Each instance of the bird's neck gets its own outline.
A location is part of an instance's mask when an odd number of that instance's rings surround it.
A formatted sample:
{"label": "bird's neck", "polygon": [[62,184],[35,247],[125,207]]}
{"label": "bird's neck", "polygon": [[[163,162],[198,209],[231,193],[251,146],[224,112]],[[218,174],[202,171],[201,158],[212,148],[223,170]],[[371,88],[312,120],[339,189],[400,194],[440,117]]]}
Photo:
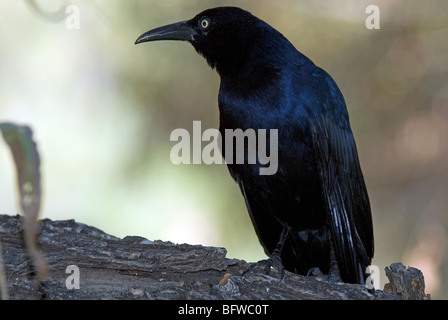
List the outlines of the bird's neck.
{"label": "bird's neck", "polygon": [[233,72],[225,72],[223,73],[218,70],[221,80],[221,90],[231,90],[235,93],[240,93],[245,96],[253,94],[259,91],[263,91],[274,81],[280,77],[281,69],[267,65],[261,65],[251,64],[240,68],[240,69]]}

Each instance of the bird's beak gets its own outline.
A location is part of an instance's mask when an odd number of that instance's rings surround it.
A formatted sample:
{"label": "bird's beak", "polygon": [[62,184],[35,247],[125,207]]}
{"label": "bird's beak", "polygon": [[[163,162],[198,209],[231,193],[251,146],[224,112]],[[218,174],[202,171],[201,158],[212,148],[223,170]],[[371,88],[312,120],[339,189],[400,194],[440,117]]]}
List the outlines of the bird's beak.
{"label": "bird's beak", "polygon": [[193,35],[196,33],[194,29],[187,24],[187,21],[182,21],[180,22],[160,27],[149,31],[143,34],[136,40],[135,44],[152,41],[163,40],[177,40],[190,41],[194,40]]}

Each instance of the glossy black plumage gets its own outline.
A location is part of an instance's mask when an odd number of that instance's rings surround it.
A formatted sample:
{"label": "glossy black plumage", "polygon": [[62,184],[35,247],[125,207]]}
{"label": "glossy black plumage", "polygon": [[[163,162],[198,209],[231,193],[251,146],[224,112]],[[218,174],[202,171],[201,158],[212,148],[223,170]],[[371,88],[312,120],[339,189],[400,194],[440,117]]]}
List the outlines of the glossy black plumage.
{"label": "glossy black plumage", "polygon": [[[224,129],[278,129],[278,172],[273,175],[259,175],[260,164],[228,164],[230,173],[240,187],[258,237],[267,255],[271,256],[279,241],[280,235],[285,228],[289,229],[281,253],[281,260],[286,270],[305,275],[311,268],[318,267],[325,273],[329,273],[333,252],[343,281],[363,283],[365,268],[370,264],[374,251],[372,222],[369,201],[343,96],[332,78],[296,49],[284,36],[267,24],[246,11],[231,6],[206,10],[192,19],[152,30],[139,37],[136,43],[158,40],[182,40],[190,42],[194,47],[220,75],[221,81],[218,100],[220,113],[220,130],[224,136]],[[223,139],[223,149],[228,142]]]}

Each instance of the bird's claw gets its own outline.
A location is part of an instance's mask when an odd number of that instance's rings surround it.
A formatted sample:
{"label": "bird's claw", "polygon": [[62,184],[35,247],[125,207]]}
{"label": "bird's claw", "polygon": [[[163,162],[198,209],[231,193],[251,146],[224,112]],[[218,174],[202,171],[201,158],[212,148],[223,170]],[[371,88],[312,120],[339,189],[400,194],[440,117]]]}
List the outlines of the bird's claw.
{"label": "bird's claw", "polygon": [[328,280],[329,284],[334,284],[339,282],[343,282],[340,273],[339,268],[336,262],[333,262],[331,266],[328,275]]}
{"label": "bird's claw", "polygon": [[340,274],[339,269],[336,263],[332,264],[328,273],[328,275],[324,275],[321,270],[317,267],[310,268],[306,275],[309,277],[313,277],[322,278],[328,280],[329,284],[334,284],[339,282],[343,282],[341,277]]}
{"label": "bird's claw", "polygon": [[322,277],[323,275],[322,271],[318,267],[314,267],[310,269],[309,269],[306,276],[309,277]]}
{"label": "bird's claw", "polygon": [[243,271],[242,276],[246,275],[247,273],[252,272],[256,269],[262,267],[263,267],[263,273],[267,275],[271,272],[272,269],[277,270],[280,274],[280,280],[284,278],[285,273],[285,269],[282,263],[281,258],[280,256],[276,254],[272,254],[268,259],[261,260],[248,266],[244,272]]}

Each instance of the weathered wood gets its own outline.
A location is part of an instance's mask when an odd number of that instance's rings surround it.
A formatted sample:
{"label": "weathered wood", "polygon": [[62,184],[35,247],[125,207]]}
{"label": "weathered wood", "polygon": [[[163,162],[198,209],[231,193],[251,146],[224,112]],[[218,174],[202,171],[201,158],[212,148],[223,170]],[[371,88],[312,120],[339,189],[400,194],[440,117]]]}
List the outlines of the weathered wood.
{"label": "weathered wood", "polygon": [[418,299],[427,298],[424,291],[425,290],[423,273],[419,270],[415,268],[411,267],[407,268],[400,263],[394,263],[385,269],[386,275],[389,279],[390,283],[386,284],[384,290],[389,293],[397,294],[403,297],[403,299],[409,300],[413,300]]}
{"label": "weathered wood", "polygon": [[[49,266],[49,277],[41,283],[36,280],[34,268],[24,246],[23,235],[23,225],[21,217],[0,215],[0,241],[2,241],[5,270],[10,299],[401,299],[405,298],[424,299],[424,282],[418,284],[419,294],[403,294],[404,290],[388,293],[378,290],[373,294],[369,293],[365,286],[340,283],[330,285],[324,277],[306,277],[287,272],[281,281],[275,269],[268,275],[257,269],[241,276],[242,272],[248,265],[245,261],[226,258],[226,249],[183,244],[179,245],[168,242],[152,241],[139,237],[127,237],[120,239],[109,235],[95,228],[70,220],[62,221],[40,220],[39,244]],[[70,264],[79,268],[79,289],[68,289],[65,282],[75,275],[65,271]],[[401,272],[400,277],[403,281],[406,277],[406,272]],[[69,281],[69,286],[75,283]]]}

